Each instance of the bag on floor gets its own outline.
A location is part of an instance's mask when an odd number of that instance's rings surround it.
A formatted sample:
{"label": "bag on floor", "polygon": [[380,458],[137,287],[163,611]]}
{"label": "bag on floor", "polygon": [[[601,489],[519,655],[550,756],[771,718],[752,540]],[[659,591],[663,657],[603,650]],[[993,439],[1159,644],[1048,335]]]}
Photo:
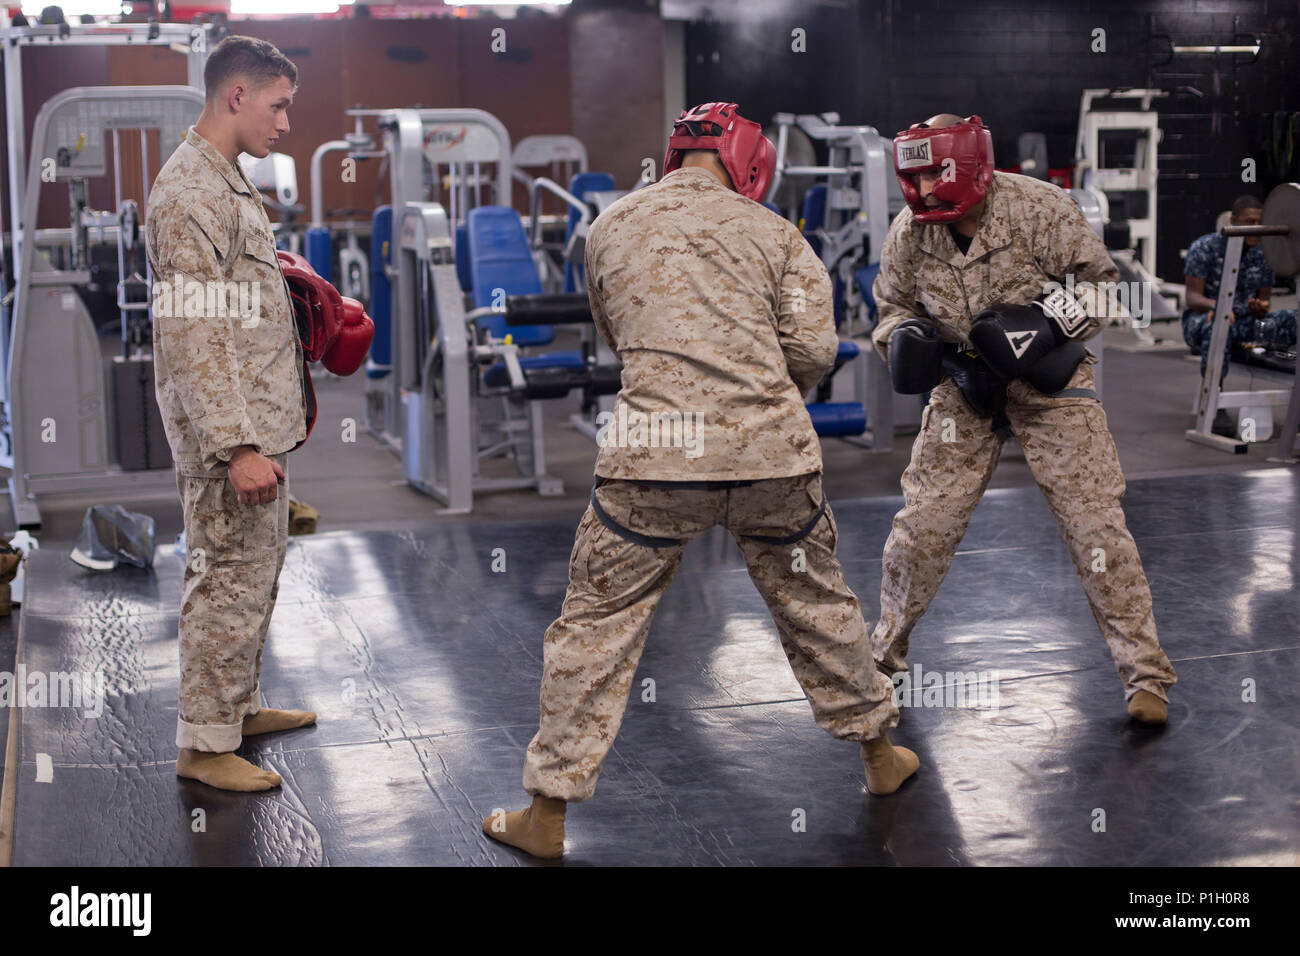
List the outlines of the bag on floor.
{"label": "bag on floor", "polygon": [[73,561],[92,570],[112,570],[123,562],[142,568],[152,568],[155,542],[155,521],[151,516],[131,512],[119,505],[90,507],[86,513],[81,534],[70,556]]}

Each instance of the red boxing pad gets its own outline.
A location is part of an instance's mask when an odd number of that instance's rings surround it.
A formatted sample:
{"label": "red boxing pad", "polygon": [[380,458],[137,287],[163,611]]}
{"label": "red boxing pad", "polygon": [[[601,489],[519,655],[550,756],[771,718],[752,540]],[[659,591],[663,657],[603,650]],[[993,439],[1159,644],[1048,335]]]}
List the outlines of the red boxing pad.
{"label": "red boxing pad", "polygon": [[365,312],[361,303],[353,298],[341,297],[341,323],[340,328],[331,346],[324,354],[321,360],[325,368],[333,374],[345,376],[355,373],[362,365],[369,351],[374,335],[374,325],[372,320]]}
{"label": "red boxing pad", "polygon": [[288,286],[304,354],[308,361],[320,361],[333,344],[343,324],[343,299],[334,286],[317,274],[306,259],[298,254],[277,250],[277,257]]}

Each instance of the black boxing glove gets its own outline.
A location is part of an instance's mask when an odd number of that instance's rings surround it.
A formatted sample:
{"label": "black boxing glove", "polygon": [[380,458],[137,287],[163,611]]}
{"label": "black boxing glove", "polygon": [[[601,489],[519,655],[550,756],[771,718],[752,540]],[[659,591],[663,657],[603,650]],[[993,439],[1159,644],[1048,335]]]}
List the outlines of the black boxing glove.
{"label": "black boxing glove", "polygon": [[1034,367],[1030,369],[1022,376],[1023,380],[1044,394],[1051,395],[1066,388],[1080,362],[1084,359],[1086,351],[1084,345],[1077,341],[1070,341],[1045,354]]}
{"label": "black boxing glove", "polygon": [[918,319],[909,319],[900,324],[892,333],[889,342],[889,366],[894,389],[898,393],[907,395],[924,393],[933,389],[942,378],[942,362],[943,346],[934,327]]}
{"label": "black boxing glove", "polygon": [[1007,379],[997,374],[978,354],[951,344],[945,344],[942,353],[942,373],[953,378],[968,406],[981,418],[995,418],[995,426],[999,426],[1004,417]]}
{"label": "black boxing glove", "polygon": [[1088,327],[1088,316],[1080,304],[1065,289],[1057,289],[1041,300],[1024,306],[1001,304],[978,313],[971,327],[970,340],[985,361],[1000,375],[1008,379],[1021,378],[1049,353],[1060,346],[1079,337]]}

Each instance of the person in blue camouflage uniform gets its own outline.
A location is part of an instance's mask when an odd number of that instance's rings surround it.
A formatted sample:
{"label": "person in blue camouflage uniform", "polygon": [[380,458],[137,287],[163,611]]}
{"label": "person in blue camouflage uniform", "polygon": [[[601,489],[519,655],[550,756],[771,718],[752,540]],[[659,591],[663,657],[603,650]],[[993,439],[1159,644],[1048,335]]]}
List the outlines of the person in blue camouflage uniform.
{"label": "person in blue camouflage uniform", "polygon": [[[1275,277],[1260,248],[1258,236],[1244,239],[1244,245],[1233,302],[1228,341],[1222,358],[1221,383],[1227,375],[1232,347],[1262,339],[1280,346],[1293,346],[1296,341],[1296,313],[1294,309],[1269,311],[1269,300]],[[1216,232],[1199,237],[1189,246],[1185,266],[1185,281],[1187,289],[1187,306],[1182,315],[1183,336],[1188,345],[1200,353],[1202,376],[1207,366],[1213,326],[1212,319],[1217,302],[1228,238]],[[1255,197],[1244,195],[1233,202],[1230,221],[1231,225],[1259,225],[1262,217],[1262,205]],[[1264,336],[1257,335],[1256,319],[1264,319]]]}

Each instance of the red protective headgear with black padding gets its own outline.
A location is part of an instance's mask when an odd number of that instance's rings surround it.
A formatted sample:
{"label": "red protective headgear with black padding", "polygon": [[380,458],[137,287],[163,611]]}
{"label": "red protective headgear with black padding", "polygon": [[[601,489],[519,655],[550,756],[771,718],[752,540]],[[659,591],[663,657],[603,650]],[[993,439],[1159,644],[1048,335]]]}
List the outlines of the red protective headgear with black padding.
{"label": "red protective headgear with black padding", "polygon": [[763,135],[760,125],[739,115],[737,104],[715,102],[702,104],[682,112],[675,122],[664,160],[664,175],[680,168],[684,154],[689,150],[716,150],[737,192],[757,202],[762,202],[774,177],[776,157],[775,146]]}
{"label": "red protective headgear with black padding", "polygon": [[[917,221],[923,223],[949,223],[960,219],[985,197],[995,167],[991,135],[979,116],[970,116],[953,126],[933,128],[917,123],[894,138],[894,166],[903,194]],[[940,176],[932,195],[941,203],[936,208],[926,207],[915,182],[916,173],[939,170]]]}

